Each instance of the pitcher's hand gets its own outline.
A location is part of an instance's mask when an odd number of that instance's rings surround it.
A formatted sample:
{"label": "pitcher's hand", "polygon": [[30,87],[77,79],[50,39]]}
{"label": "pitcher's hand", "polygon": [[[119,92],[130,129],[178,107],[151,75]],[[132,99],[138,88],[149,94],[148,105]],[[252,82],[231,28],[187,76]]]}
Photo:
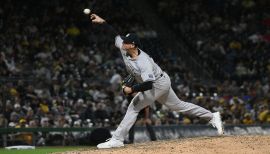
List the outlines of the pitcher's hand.
{"label": "pitcher's hand", "polygon": [[90,18],[92,22],[93,23],[102,24],[106,22],[104,19],[95,14],[91,14],[90,17]]}

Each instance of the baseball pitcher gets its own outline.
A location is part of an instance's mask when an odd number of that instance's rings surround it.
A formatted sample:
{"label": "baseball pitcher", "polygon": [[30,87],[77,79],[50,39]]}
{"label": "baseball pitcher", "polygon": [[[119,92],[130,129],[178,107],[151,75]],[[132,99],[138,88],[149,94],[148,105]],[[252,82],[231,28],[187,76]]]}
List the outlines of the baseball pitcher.
{"label": "baseball pitcher", "polygon": [[[126,94],[137,93],[131,102],[123,119],[111,138],[105,142],[97,145],[98,148],[111,148],[120,147],[124,146],[123,142],[125,137],[135,122],[138,114],[140,110],[150,105],[156,101],[166,106],[170,109],[175,111],[182,112],[186,114],[199,117],[208,120],[210,124],[217,129],[219,135],[223,134],[223,128],[220,114],[219,112],[213,113],[201,107],[191,103],[185,102],[179,99],[173,90],[171,86],[171,82],[169,77],[167,73],[162,70],[153,60],[150,56],[139,48],[140,42],[138,38],[135,34],[130,33],[125,36],[120,36],[116,34],[115,41],[115,46],[120,49],[127,70],[135,79],[138,84],[136,84],[130,87],[128,86],[123,86],[123,92]],[[111,29],[113,28],[106,23],[104,19],[95,14],[91,14],[90,18],[92,23],[101,24]]]}

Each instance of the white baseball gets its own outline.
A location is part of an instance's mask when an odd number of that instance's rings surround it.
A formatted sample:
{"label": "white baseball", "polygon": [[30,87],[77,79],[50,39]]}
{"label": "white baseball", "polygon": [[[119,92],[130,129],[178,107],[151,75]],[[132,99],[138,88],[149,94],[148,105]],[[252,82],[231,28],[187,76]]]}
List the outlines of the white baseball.
{"label": "white baseball", "polygon": [[86,14],[86,15],[90,14],[91,10],[87,8],[83,10],[84,14]]}

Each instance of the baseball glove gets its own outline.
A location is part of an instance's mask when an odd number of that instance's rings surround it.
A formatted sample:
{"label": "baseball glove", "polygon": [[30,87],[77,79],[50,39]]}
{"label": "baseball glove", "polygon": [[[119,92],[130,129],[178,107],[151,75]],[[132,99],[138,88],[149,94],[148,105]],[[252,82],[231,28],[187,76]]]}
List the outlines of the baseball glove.
{"label": "baseball glove", "polygon": [[[135,80],[134,76],[133,76],[130,74],[122,80],[122,87],[131,87],[135,84]],[[127,95],[124,91],[124,89],[122,89],[123,93],[126,95]]]}
{"label": "baseball glove", "polygon": [[135,80],[134,75],[133,77],[130,73],[128,76],[124,78],[122,82],[122,86],[132,87],[134,84]]}

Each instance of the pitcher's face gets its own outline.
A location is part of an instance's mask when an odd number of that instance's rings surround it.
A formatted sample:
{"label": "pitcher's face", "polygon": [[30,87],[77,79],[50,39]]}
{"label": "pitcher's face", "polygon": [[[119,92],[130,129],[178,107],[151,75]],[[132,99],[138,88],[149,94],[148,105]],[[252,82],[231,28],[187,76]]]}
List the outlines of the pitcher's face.
{"label": "pitcher's face", "polygon": [[134,44],[124,43],[123,42],[122,49],[129,51],[128,50],[136,48],[135,47],[135,45]]}

